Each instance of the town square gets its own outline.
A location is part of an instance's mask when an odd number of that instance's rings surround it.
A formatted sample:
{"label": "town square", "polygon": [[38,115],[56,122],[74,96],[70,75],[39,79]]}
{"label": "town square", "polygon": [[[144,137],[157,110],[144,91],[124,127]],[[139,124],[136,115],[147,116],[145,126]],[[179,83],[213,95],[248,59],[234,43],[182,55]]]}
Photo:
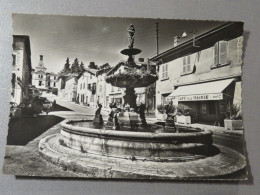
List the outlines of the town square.
{"label": "town square", "polygon": [[243,125],[242,120],[242,90],[243,22],[181,20],[74,16],[58,16],[19,14],[13,14],[13,53],[10,110],[6,151],[3,169],[4,174],[24,176],[101,178],[112,179],[132,179],[201,180],[205,179],[218,180],[246,180],[247,176]]}

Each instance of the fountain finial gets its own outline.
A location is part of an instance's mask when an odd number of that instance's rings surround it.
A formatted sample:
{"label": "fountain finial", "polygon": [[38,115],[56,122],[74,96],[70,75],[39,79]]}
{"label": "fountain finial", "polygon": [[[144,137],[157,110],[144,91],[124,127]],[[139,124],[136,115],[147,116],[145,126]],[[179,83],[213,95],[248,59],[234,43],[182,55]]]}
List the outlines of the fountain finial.
{"label": "fountain finial", "polygon": [[134,41],[134,37],[135,29],[133,24],[131,24],[129,28],[127,30],[129,34],[129,39],[128,37],[129,43],[128,49],[129,47],[129,49],[133,49]]}

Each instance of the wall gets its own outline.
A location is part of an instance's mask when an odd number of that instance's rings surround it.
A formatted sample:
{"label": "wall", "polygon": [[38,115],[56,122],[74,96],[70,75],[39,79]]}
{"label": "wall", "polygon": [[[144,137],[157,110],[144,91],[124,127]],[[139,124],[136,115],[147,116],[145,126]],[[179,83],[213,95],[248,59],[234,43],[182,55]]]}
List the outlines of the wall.
{"label": "wall", "polygon": [[65,99],[69,101],[75,101],[77,93],[77,81],[76,77],[71,77],[70,79],[66,80],[65,89]]}

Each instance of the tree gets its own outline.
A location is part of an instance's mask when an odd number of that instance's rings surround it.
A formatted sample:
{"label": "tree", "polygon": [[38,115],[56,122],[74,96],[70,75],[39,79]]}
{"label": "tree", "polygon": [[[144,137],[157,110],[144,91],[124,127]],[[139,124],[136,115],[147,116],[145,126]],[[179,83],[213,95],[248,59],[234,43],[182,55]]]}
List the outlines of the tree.
{"label": "tree", "polygon": [[69,58],[67,56],[66,62],[64,66],[64,67],[60,73],[66,73],[64,74],[69,73],[70,73],[71,69],[70,68]]}
{"label": "tree", "polygon": [[88,67],[88,68],[93,69],[98,69],[98,66],[94,64],[96,63],[94,62],[90,62],[89,66]]}
{"label": "tree", "polygon": [[72,65],[71,66],[71,73],[80,73],[80,69],[79,62],[77,58],[76,57]]}
{"label": "tree", "polygon": [[81,73],[85,71],[85,67],[83,62],[81,61],[80,67],[80,71]]}

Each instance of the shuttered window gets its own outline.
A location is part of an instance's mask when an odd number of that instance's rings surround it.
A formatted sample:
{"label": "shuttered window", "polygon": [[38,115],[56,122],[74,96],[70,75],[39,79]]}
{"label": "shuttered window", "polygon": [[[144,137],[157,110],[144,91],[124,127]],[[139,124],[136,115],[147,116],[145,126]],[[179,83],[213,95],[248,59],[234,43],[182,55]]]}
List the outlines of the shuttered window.
{"label": "shuttered window", "polygon": [[168,77],[168,64],[164,64],[161,66],[162,70],[162,79],[167,79]]}
{"label": "shuttered window", "polygon": [[214,66],[219,66],[227,64],[227,41],[220,41],[214,45]]}
{"label": "shuttered window", "polygon": [[191,64],[190,55],[186,56],[184,56],[183,59],[183,73],[190,73],[191,69]]}

